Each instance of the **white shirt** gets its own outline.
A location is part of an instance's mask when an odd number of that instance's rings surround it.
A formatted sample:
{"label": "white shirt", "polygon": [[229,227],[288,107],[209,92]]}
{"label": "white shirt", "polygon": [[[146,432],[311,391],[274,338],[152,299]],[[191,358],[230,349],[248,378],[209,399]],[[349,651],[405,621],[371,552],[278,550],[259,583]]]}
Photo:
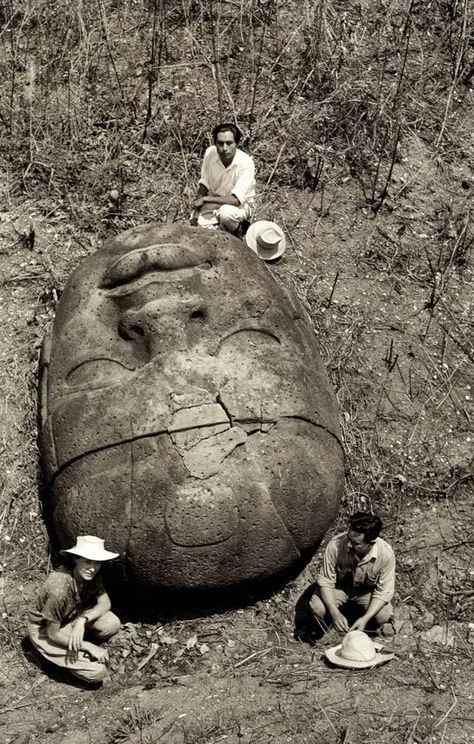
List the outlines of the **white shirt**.
{"label": "white shirt", "polygon": [[237,149],[231,164],[226,167],[222,162],[214,145],[207,148],[203,159],[199,184],[203,184],[210,194],[216,194],[221,196],[232,194],[238,199],[242,208],[247,204],[250,210],[254,209],[255,186],[255,167],[253,159],[241,150]]}

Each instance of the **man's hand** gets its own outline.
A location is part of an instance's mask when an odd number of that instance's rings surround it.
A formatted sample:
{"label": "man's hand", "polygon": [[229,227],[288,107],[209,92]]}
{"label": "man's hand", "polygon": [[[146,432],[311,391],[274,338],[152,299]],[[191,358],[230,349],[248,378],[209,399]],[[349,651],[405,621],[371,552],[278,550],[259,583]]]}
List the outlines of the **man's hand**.
{"label": "man's hand", "polygon": [[104,663],[109,660],[109,655],[107,650],[99,646],[92,643],[88,643],[83,646],[83,650],[85,650],[90,656],[94,658],[98,661]]}
{"label": "man's hand", "polygon": [[347,618],[336,608],[331,614],[334,626],[338,632],[347,632],[349,629]]}
{"label": "man's hand", "polygon": [[368,621],[365,617],[361,617],[355,621],[350,628],[351,631],[356,630],[365,631],[366,626]]}
{"label": "man's hand", "polygon": [[76,652],[80,650],[83,644],[86,621],[84,617],[78,617],[74,624],[69,641],[68,648],[71,651]]}
{"label": "man's hand", "polygon": [[193,209],[200,210],[204,204],[205,203],[204,198],[205,197],[199,197],[192,203]]}

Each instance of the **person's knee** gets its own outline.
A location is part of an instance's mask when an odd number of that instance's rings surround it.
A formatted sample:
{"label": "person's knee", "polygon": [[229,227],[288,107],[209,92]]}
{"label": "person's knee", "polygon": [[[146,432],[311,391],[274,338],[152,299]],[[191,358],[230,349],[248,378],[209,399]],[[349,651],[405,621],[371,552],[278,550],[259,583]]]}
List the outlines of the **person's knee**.
{"label": "person's knee", "polygon": [[229,231],[234,231],[238,227],[240,220],[237,215],[235,207],[231,205],[222,205],[218,212],[219,223],[222,228]]}
{"label": "person's knee", "polygon": [[106,615],[99,619],[93,627],[94,632],[101,640],[105,640],[118,633],[121,628],[121,623],[118,617],[114,613],[110,612],[106,614]]}
{"label": "person's knee", "polygon": [[218,215],[220,220],[235,220],[236,214],[236,210],[234,206],[226,204],[224,204],[219,207],[218,211]]}
{"label": "person's knee", "polygon": [[378,625],[383,625],[389,621],[393,613],[393,608],[391,604],[386,604],[374,617],[374,622]]}
{"label": "person's knee", "polygon": [[314,594],[309,602],[309,606],[312,613],[314,617],[322,619],[326,613],[326,609],[322,601],[318,595]]}
{"label": "person's knee", "polygon": [[70,670],[74,677],[86,682],[95,683],[103,681],[106,676],[108,672],[105,664],[98,662],[96,662],[88,668],[84,668],[75,670]]}
{"label": "person's knee", "polygon": [[121,623],[119,619],[116,615],[112,614],[112,615],[108,620],[107,626],[105,630],[108,637],[111,637],[119,632],[121,628]]}

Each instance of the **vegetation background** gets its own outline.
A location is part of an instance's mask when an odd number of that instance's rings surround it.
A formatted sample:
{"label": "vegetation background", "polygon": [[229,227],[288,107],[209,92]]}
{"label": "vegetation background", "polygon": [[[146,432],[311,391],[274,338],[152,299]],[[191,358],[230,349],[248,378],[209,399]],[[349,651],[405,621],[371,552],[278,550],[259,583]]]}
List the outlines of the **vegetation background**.
{"label": "vegetation background", "polygon": [[[322,744],[469,742],[474,738],[472,699],[473,600],[472,534],[473,298],[474,15],[471,0],[56,0],[4,0],[0,7],[0,283],[0,357],[0,549],[1,592],[0,737],[3,742],[64,744],[138,742],[196,743],[315,742]],[[365,507],[381,513],[398,558],[396,635],[387,641],[396,648],[397,660],[371,673],[328,669],[321,660],[321,648],[336,642],[333,635],[313,647],[298,627],[302,593],[315,577],[317,560],[282,591],[235,611],[216,611],[211,618],[186,617],[157,624],[128,621],[112,648],[113,674],[110,684],[95,692],[69,684],[64,677],[47,674],[24,644],[26,606],[49,567],[48,543],[38,496],[36,437],[36,378],[39,347],[70,271],[108,235],[147,221],[187,221],[210,128],[221,120],[235,121],[244,132],[244,147],[255,159],[258,171],[258,217],[276,220],[287,231],[288,247],[284,259],[270,269],[276,278],[296,292],[310,314],[339,401],[347,456],[346,488],[338,532],[348,512]]]}

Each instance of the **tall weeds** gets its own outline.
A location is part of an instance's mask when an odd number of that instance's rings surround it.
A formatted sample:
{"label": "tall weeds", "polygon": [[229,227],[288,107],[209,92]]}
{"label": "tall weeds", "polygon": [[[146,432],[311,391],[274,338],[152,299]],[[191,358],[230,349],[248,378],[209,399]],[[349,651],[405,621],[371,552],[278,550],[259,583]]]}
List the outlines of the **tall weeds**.
{"label": "tall weeds", "polygon": [[142,2],[103,0],[48,3],[37,0],[7,0],[2,10],[4,23],[0,36],[0,142],[3,162],[15,176],[14,187],[20,191],[48,187],[50,193],[62,195],[94,186],[90,195],[103,199],[103,191],[122,174],[133,179],[124,186],[137,193],[134,178],[139,171],[141,181],[151,179],[156,166],[181,187],[184,214],[190,188],[211,126],[219,119],[232,119],[243,129],[247,146],[258,158],[260,177],[273,185],[301,186],[308,157],[319,148],[331,147],[341,171],[360,180],[367,200],[376,206],[384,201],[391,172],[407,134],[414,133],[443,150],[459,125],[473,68],[472,42],[473,26],[468,0],[418,2],[414,0],[350,4],[336,0],[291,0],[283,8],[273,0],[243,0],[237,3],[206,0],[149,0]]}

